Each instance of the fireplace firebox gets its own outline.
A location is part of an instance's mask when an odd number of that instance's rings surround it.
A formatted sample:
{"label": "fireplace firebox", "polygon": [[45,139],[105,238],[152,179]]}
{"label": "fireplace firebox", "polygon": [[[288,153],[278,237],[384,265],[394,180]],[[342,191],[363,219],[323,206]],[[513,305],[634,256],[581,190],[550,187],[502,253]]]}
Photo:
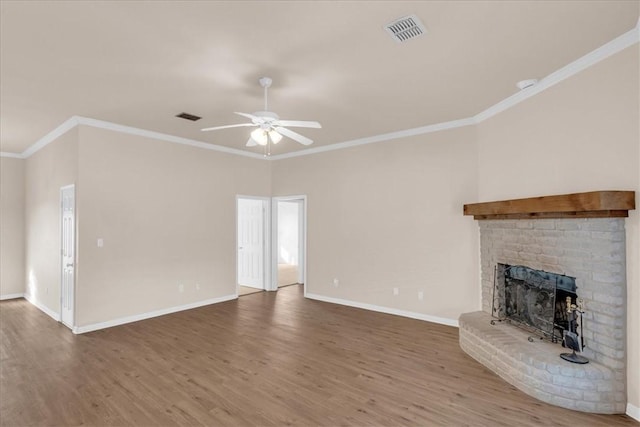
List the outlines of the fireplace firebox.
{"label": "fireplace firebox", "polygon": [[496,267],[492,311],[493,316],[500,320],[506,320],[526,329],[540,337],[555,343],[562,341],[564,331],[570,330],[567,301],[576,304],[578,297],[577,293],[576,278],[569,276],[543,271],[520,265],[513,265],[498,263]]}

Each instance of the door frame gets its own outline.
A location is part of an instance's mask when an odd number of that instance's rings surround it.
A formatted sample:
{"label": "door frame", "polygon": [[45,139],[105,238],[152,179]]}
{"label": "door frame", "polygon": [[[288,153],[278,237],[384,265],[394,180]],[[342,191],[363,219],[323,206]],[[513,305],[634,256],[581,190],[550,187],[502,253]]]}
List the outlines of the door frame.
{"label": "door frame", "polygon": [[299,243],[299,267],[302,271],[299,275],[303,280],[303,288],[305,298],[307,294],[307,195],[293,195],[291,196],[284,196],[272,197],[271,201],[272,219],[271,236],[274,236],[271,240],[271,280],[269,290],[277,291],[278,285],[278,202],[299,202],[301,206],[299,213],[299,231],[298,235]]}
{"label": "door frame", "polygon": [[[60,282],[60,322],[73,331],[75,327],[76,301],[76,288],[77,266],[77,222],[76,207],[77,209],[75,184],[71,184],[60,187],[59,194],[60,201],[59,210],[59,228],[60,260],[59,264]],[[71,284],[72,288],[71,319],[71,324],[68,324],[63,321],[63,305],[64,291],[63,287],[64,277],[63,237],[63,223],[64,211],[63,191],[73,189],[73,276],[73,280]]]}
{"label": "door frame", "polygon": [[238,273],[239,261],[239,242],[238,238],[239,216],[239,200],[244,199],[255,200],[259,200],[263,202],[263,214],[262,218],[263,224],[263,270],[262,289],[268,290],[271,279],[271,226],[271,198],[267,197],[242,195],[236,195],[235,236],[235,257],[236,261],[235,272],[235,296],[238,297],[239,293],[239,277]]}

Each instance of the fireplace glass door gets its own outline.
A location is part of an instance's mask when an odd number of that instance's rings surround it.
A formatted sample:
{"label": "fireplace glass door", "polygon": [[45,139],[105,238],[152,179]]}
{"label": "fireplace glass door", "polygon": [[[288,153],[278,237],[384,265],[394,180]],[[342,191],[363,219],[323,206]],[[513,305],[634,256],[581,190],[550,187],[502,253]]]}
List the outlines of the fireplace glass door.
{"label": "fireplace glass door", "polygon": [[577,296],[576,291],[575,278],[516,265],[498,264],[496,271],[496,285],[494,291],[494,303],[493,312],[494,316],[509,320],[520,326],[530,329],[555,342],[562,338],[562,331],[567,328],[566,299],[568,295],[574,304]]}

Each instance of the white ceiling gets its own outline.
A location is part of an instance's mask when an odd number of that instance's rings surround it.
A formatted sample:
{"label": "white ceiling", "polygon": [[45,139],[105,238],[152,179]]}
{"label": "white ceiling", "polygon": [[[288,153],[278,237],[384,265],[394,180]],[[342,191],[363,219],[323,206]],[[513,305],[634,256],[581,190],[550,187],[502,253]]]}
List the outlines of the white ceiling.
{"label": "white ceiling", "polygon": [[[473,116],[516,92],[515,82],[523,79],[544,77],[633,28],[638,20],[640,1],[233,1],[2,1],[0,29],[0,152],[20,153],[74,114],[258,153],[262,148],[244,148],[251,127],[203,133],[200,128],[244,122],[234,111],[251,112],[263,109],[263,93],[256,80],[265,74],[275,80],[269,94],[269,108],[285,119],[321,121],[323,128],[298,130],[321,146]],[[400,44],[395,43],[382,28],[387,22],[414,13],[426,26],[428,35]],[[279,154],[305,148],[285,137],[272,153]],[[173,117],[183,111],[204,117],[196,123]]]}

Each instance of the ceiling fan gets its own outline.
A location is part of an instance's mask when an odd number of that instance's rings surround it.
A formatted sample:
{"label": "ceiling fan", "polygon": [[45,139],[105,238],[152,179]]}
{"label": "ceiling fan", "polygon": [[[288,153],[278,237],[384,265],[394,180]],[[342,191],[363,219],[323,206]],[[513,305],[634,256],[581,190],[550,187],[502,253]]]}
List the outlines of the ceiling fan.
{"label": "ceiling fan", "polygon": [[315,128],[321,128],[321,124],[316,121],[281,120],[277,114],[268,110],[268,101],[267,92],[272,83],[272,79],[268,77],[263,77],[258,80],[260,84],[264,89],[264,111],[260,111],[249,113],[236,112],[234,113],[252,120],[251,123],[244,123],[212,127],[201,129],[203,131],[208,131],[238,127],[258,127],[251,134],[246,146],[251,147],[259,145],[265,146],[270,142],[277,144],[285,136],[304,145],[309,145],[313,143],[313,140],[287,128],[290,127]]}

